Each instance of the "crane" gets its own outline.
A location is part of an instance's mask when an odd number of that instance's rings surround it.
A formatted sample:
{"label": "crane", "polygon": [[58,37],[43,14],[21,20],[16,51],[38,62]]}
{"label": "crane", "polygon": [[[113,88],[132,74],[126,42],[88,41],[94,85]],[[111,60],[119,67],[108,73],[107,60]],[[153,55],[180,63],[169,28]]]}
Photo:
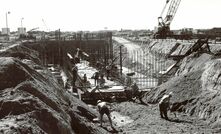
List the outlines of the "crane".
{"label": "crane", "polygon": [[50,30],[46,24],[45,20],[43,18],[42,21],[47,31],[51,31]]}
{"label": "crane", "polygon": [[[166,0],[166,3],[160,15],[160,17],[158,17],[158,27],[157,31],[154,36],[156,38],[165,38],[172,35],[172,32],[170,30],[170,25],[175,15],[180,4],[181,0]],[[162,17],[165,12],[165,11],[168,6],[169,4],[169,7],[166,15],[165,18]]]}

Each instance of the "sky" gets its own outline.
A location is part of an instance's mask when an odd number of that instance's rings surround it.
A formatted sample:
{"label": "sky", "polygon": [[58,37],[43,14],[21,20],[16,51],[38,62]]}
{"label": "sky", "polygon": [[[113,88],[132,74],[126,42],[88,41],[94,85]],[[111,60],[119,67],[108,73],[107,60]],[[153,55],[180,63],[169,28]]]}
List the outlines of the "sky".
{"label": "sky", "polygon": [[[158,24],[158,18],[167,0],[0,0],[0,28],[6,27],[6,13],[10,10],[10,14],[7,15],[8,19],[8,25],[12,32],[18,29],[16,28],[21,26],[21,18],[25,18],[22,21],[22,25],[28,30],[34,28],[39,27],[40,30],[51,31],[56,30],[60,28],[62,32],[63,31],[87,31],[85,30],[94,31],[107,29],[109,30],[132,29],[149,29],[153,30]],[[221,27],[221,18],[219,14],[221,11],[221,0],[181,0],[181,2],[173,21],[171,24],[171,29],[192,28],[199,29],[203,29],[217,27]]]}

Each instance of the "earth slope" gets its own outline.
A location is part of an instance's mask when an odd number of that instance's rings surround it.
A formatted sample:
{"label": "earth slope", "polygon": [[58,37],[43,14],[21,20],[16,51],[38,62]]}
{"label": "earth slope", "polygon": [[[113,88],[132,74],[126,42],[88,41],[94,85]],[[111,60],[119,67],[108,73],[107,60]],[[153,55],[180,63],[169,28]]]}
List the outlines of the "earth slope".
{"label": "earth slope", "polygon": [[20,134],[29,133],[67,134],[78,133],[107,133],[107,131],[102,128],[98,127],[98,124],[92,123],[92,119],[98,115],[98,113],[90,108],[84,103],[76,98],[66,91],[60,86],[55,78],[47,69],[43,67],[39,64],[37,55],[38,52],[34,51],[30,48],[24,47],[19,45],[15,48],[11,48],[5,51],[1,52],[0,65],[0,82],[1,80],[0,89],[0,133],[22,133]]}

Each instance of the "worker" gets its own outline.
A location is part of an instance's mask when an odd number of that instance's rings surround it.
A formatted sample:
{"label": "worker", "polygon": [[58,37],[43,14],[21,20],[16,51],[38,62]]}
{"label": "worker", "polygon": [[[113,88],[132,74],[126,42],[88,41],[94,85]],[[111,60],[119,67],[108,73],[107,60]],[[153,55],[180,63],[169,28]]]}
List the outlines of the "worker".
{"label": "worker", "polygon": [[104,87],[105,81],[103,73],[100,78],[100,87]]}
{"label": "worker", "polygon": [[129,86],[125,86],[124,91],[124,92],[126,96],[129,101],[134,101],[134,103],[137,98],[140,100],[142,99],[140,97],[142,96],[139,96],[141,92],[138,87],[136,83],[135,82],[133,83]]}
{"label": "worker", "polygon": [[76,65],[74,64],[72,68],[72,73],[73,77],[72,86],[75,87],[75,83],[77,79],[78,73],[78,69]]}
{"label": "worker", "polygon": [[101,65],[100,61],[97,61],[96,64],[96,68],[99,69],[100,69]]}
{"label": "worker", "polygon": [[132,101],[133,96],[132,89],[129,85],[129,88],[127,85],[124,89],[124,92],[126,96],[127,100]]}
{"label": "worker", "polygon": [[161,99],[159,103],[159,107],[160,113],[161,118],[164,118],[168,120],[167,112],[170,108],[170,98],[171,98],[173,93],[171,92],[168,94],[164,95]]}
{"label": "worker", "polygon": [[131,90],[133,90],[131,86],[132,84],[132,80],[130,76],[130,74],[126,74],[125,83],[124,81],[125,84],[124,91],[128,100],[131,101],[133,97],[133,91]]}
{"label": "worker", "polygon": [[111,65],[107,65],[106,68],[107,77],[106,75],[107,79],[108,81],[110,76],[111,70]]}
{"label": "worker", "polygon": [[86,83],[87,81],[87,75],[85,73],[83,77],[83,82]]}
{"label": "worker", "polygon": [[79,84],[81,85],[83,90],[86,91],[88,91],[85,89],[90,88],[91,88],[91,85],[87,78],[87,76],[88,75],[84,74],[82,82]]}
{"label": "worker", "polygon": [[114,129],[112,123],[112,121],[110,115],[110,111],[107,105],[107,102],[102,101],[104,102],[100,101],[102,100],[98,100],[97,103],[98,110],[100,115],[100,125],[102,126],[103,119],[103,115],[106,114],[109,120],[110,124],[112,128],[113,129]]}
{"label": "worker", "polygon": [[69,89],[70,88],[70,84],[69,81],[70,83],[69,78],[67,78],[64,82],[64,87],[65,89]]}
{"label": "worker", "polygon": [[114,103],[118,102],[117,101],[117,100],[116,96],[112,96],[111,98],[111,102]]}
{"label": "worker", "polygon": [[[112,66],[112,77],[117,78],[118,76],[118,68],[114,63]],[[119,74],[120,74],[120,73],[119,72]]]}
{"label": "worker", "polygon": [[95,72],[92,77],[94,78],[94,85],[97,86],[99,78],[99,74],[100,76],[99,72]]}
{"label": "worker", "polygon": [[139,99],[137,100],[139,100],[141,104],[145,104],[146,105],[146,103],[144,103],[143,99],[142,101],[142,92],[141,91],[135,82],[131,85],[132,95],[133,98],[132,99],[135,103],[135,100]]}
{"label": "worker", "polygon": [[133,97],[135,97],[138,92],[139,92],[139,88],[136,83],[137,82],[134,82],[131,84],[131,88]]}

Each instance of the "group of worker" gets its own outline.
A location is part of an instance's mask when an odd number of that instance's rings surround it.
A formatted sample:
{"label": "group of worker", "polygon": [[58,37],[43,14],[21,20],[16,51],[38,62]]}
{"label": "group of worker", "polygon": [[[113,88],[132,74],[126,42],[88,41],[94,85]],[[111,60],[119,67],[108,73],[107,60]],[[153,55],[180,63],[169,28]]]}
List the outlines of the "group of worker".
{"label": "group of worker", "polygon": [[[159,102],[159,105],[160,117],[165,119],[168,120],[169,120],[167,114],[168,110],[170,110],[170,98],[171,98],[173,93],[171,91],[169,94],[165,94],[161,99]],[[111,128],[114,130],[116,129],[113,126],[111,117],[110,113],[111,113],[109,108],[108,105],[111,104],[104,101],[98,100],[97,103],[98,110],[100,115],[100,126],[102,126],[103,118],[104,114],[106,114],[109,120]],[[127,76],[126,81],[126,85],[130,87],[128,87],[124,90],[127,91],[128,91],[127,88],[132,88],[128,90],[131,92],[124,92],[127,94],[127,98],[129,96],[130,99],[136,98],[137,96],[142,103],[141,98],[140,99],[139,96],[141,96],[136,94],[140,91],[136,83],[133,83],[130,77]],[[104,75],[102,74],[100,75],[97,71],[94,75],[95,79],[95,85],[97,85],[99,80],[100,87],[101,86],[103,86],[105,82]],[[86,75],[84,75],[84,79],[86,80]]]}
{"label": "group of worker", "polygon": [[106,74],[106,78],[107,80],[111,80],[113,78],[118,77],[119,73],[118,67],[114,64],[113,63],[110,59],[109,59],[107,64],[105,66],[103,62],[99,61],[97,61],[96,66],[97,70],[98,70],[104,74]]}
{"label": "group of worker", "polygon": [[101,73],[97,71],[97,72],[94,73],[92,77],[94,80],[94,85],[97,86],[104,87],[105,82],[106,82],[104,78],[104,74]]}
{"label": "group of worker", "polygon": [[[169,94],[165,94],[161,99],[159,102],[159,107],[160,117],[164,119],[169,120],[167,113],[170,109],[170,100],[173,94],[171,91]],[[110,112],[110,108],[109,110],[108,103],[109,105],[111,104],[104,101],[98,100],[97,102],[97,106],[100,116],[100,126],[102,126],[103,120],[103,115],[106,114],[109,120],[111,127],[111,129],[112,127],[114,131],[116,129],[113,126],[111,117]]]}
{"label": "group of worker", "polygon": [[[173,93],[171,91],[169,94],[165,94],[161,99],[159,102],[159,109],[161,118],[168,120],[167,112],[170,110],[170,98],[171,98]],[[140,91],[136,83],[133,83],[131,78],[128,74],[126,77],[125,84],[126,88],[125,91],[131,91],[129,92],[125,92],[128,98],[129,95],[129,98],[138,97],[140,96]],[[98,109],[100,116],[100,125],[102,126],[103,119],[103,115],[106,114],[110,122],[111,127],[115,130],[112,124],[112,122],[110,114],[110,110],[107,105],[109,103],[99,100],[98,99],[97,104]],[[105,82],[104,75],[104,74],[97,72],[96,71],[92,77],[94,78],[94,84],[96,87],[99,83],[99,86],[103,87]],[[78,75],[78,69],[75,63],[74,62],[72,69],[73,80],[72,84],[74,88],[75,87],[75,83],[77,79]],[[111,70],[111,66],[109,65],[107,65],[105,69],[106,70],[106,74],[108,80],[109,79]],[[87,78],[86,73],[83,78],[83,81],[87,81]],[[128,89],[130,90],[127,90]]]}
{"label": "group of worker", "polygon": [[[128,99],[128,100],[133,99],[139,99],[141,103],[143,102],[141,98],[140,90],[139,89],[135,82],[133,82],[133,81],[129,75],[127,73],[125,81],[125,92]],[[168,120],[169,120],[167,113],[170,109],[170,100],[172,96],[173,93],[171,91],[169,94],[165,94],[161,99],[159,102],[159,107],[160,117],[165,119]],[[100,125],[102,126],[103,119],[103,115],[106,114],[109,120],[111,127],[114,129],[110,115],[110,111],[107,104],[109,104],[109,103],[99,100],[98,99],[97,104],[98,110],[100,114]]]}
{"label": "group of worker", "polygon": [[[99,71],[98,71],[94,73],[92,77],[94,80],[94,84],[95,86],[99,86],[103,87],[105,82],[104,75],[104,74]],[[72,86],[75,87],[76,87],[76,83],[78,76],[78,69],[76,65],[77,64],[73,64],[72,69],[71,68],[73,78],[72,81]],[[87,78],[86,74],[84,74],[83,79],[83,83],[87,83],[88,81],[87,82]],[[109,79],[110,73],[109,75],[110,71],[108,67],[107,74],[107,79]]]}

